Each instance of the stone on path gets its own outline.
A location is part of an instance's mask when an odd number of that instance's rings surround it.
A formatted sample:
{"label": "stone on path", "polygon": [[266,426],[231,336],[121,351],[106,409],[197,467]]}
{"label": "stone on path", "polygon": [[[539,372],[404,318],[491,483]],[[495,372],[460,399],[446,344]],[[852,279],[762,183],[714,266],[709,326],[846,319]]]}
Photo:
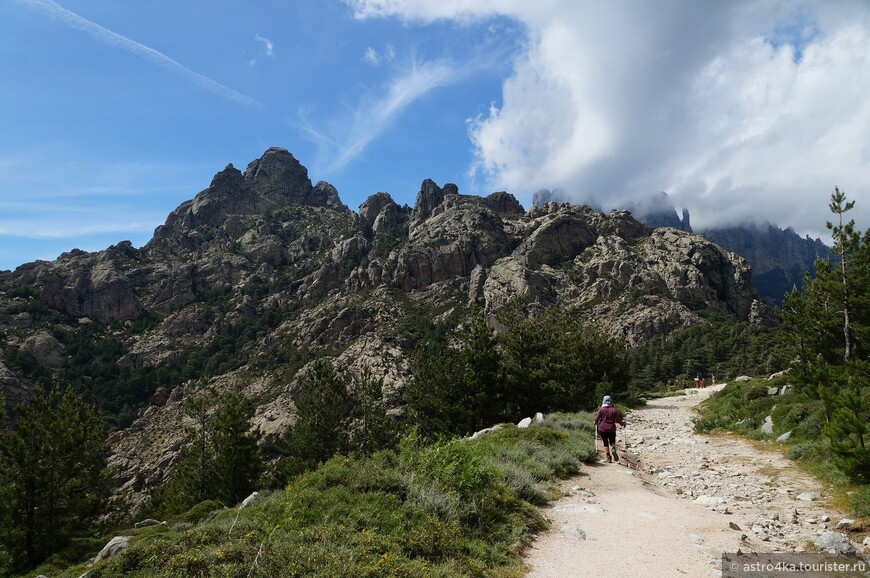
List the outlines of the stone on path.
{"label": "stone on path", "polygon": [[723,503],[726,501],[724,498],[706,495],[701,495],[692,502],[702,506],[709,507],[714,507]]}
{"label": "stone on path", "polygon": [[836,525],[835,529],[837,530],[846,529],[850,529],[855,522],[855,519],[850,519],[844,518],[839,521]]}
{"label": "stone on path", "polygon": [[813,541],[815,545],[823,550],[841,552],[848,554],[856,551],[855,547],[848,538],[848,537],[841,533],[833,531],[827,531]]}
{"label": "stone on path", "polygon": [[581,540],[586,540],[586,536],[585,532],[577,528],[565,525],[559,529],[564,533]]}
{"label": "stone on path", "polygon": [[814,501],[822,497],[819,492],[803,492],[797,496],[797,499],[804,501]]}

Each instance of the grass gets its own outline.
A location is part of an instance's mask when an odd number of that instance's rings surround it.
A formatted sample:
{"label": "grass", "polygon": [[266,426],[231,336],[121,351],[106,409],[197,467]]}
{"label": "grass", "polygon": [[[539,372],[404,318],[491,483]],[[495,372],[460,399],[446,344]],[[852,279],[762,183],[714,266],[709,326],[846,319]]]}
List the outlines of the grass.
{"label": "grass", "polygon": [[[533,535],[545,529],[546,522],[534,507],[556,497],[553,481],[577,473],[583,462],[594,458],[591,414],[555,414],[524,430],[511,425],[475,440],[453,439],[430,444],[413,433],[395,450],[381,452],[366,458],[336,456],[312,472],[296,477],[283,492],[275,492],[248,509],[214,509],[212,504],[203,504],[164,525],[120,531],[114,535],[132,535],[129,548],[90,569],[89,578],[125,577],[160,578],[235,576],[268,577],[312,576],[349,577],[417,576],[452,577],[460,576],[509,578],[524,575],[521,554]],[[53,576],[79,576],[89,568],[81,564],[62,571],[37,569]]]}

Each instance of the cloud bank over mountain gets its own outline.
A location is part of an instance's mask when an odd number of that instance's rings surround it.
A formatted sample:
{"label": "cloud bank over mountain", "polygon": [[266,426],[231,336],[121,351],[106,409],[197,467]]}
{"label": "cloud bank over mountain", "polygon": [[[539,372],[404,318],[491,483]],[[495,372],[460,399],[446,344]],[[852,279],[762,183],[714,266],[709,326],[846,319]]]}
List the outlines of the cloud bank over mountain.
{"label": "cloud bank over mountain", "polygon": [[[605,3],[582,0],[545,0],[532,3],[504,0],[471,3],[454,0],[349,0],[358,18],[399,17],[412,26],[451,19],[460,25],[506,15],[527,30],[527,45],[513,64],[513,74],[504,81],[501,99],[468,125],[475,154],[472,170],[492,190],[507,189],[528,200],[534,189],[560,187],[578,201],[593,200],[606,208],[657,190],[665,190],[677,205],[690,208],[697,229],[713,224],[730,224],[749,218],[777,222],[811,234],[823,234],[829,194],[836,184],[853,198],[868,198],[870,159],[866,137],[870,121],[870,5],[857,1],[796,3],[771,1],[695,2],[682,1]],[[870,205],[859,202],[854,214],[859,223],[868,221]]]}

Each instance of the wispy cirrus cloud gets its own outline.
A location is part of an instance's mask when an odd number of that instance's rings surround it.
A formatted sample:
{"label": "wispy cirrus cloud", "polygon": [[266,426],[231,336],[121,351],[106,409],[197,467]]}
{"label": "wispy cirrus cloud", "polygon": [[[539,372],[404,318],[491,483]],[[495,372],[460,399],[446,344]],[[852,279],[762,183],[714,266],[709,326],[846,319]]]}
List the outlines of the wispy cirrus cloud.
{"label": "wispy cirrus cloud", "polygon": [[[149,233],[153,231],[155,222],[160,222],[160,216],[156,214],[143,214],[131,219],[129,211],[119,209],[111,211],[96,207],[78,209],[74,211],[79,218],[72,221],[68,218],[67,210],[41,213],[20,218],[0,220],[0,237],[17,237],[33,239],[67,239],[90,235],[112,233]],[[44,206],[45,211],[49,211],[50,207]]]}
{"label": "wispy cirrus cloud", "polygon": [[260,102],[246,95],[225,86],[207,77],[188,68],[166,55],[150,47],[112,31],[81,16],[63,7],[52,0],[18,0],[19,2],[42,12],[72,28],[83,31],[99,41],[122,49],[156,63],[181,75],[201,87],[229,100],[251,107],[259,108],[263,106]]}
{"label": "wispy cirrus cloud", "polygon": [[340,125],[349,127],[338,136],[330,138],[307,123],[303,127],[306,133],[322,144],[338,149],[338,154],[328,165],[328,171],[339,170],[352,160],[360,156],[368,145],[382,134],[391,124],[393,120],[413,103],[433,89],[450,85],[468,72],[461,67],[457,67],[446,61],[428,61],[426,62],[415,62],[401,75],[393,79],[379,97],[362,99],[359,105],[352,113],[351,120]]}
{"label": "wispy cirrus cloud", "polygon": [[383,63],[392,61],[395,57],[395,48],[391,45],[386,45],[382,53],[373,47],[367,47],[363,55],[362,60],[374,66],[379,66]]}

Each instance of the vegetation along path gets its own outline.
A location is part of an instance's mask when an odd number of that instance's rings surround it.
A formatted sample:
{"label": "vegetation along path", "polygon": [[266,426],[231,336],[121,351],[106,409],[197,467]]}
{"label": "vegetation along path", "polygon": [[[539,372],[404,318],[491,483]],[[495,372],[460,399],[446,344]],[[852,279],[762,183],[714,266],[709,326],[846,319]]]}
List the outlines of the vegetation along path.
{"label": "vegetation along path", "polygon": [[[537,538],[525,556],[532,577],[563,577],[599,574],[615,577],[719,576],[722,552],[801,552],[826,530],[833,529],[844,516],[834,508],[821,483],[801,471],[779,452],[728,436],[693,434],[691,421],[695,406],[724,385],[699,390],[687,389],[684,395],[653,400],[627,417],[626,436],[619,432],[619,448],[626,438],[629,449],[623,450],[618,464],[604,463],[602,450],[598,463],[562,483],[564,497],[541,510],[551,523],[551,530]],[[860,545],[863,537],[854,533],[849,536]]]}

